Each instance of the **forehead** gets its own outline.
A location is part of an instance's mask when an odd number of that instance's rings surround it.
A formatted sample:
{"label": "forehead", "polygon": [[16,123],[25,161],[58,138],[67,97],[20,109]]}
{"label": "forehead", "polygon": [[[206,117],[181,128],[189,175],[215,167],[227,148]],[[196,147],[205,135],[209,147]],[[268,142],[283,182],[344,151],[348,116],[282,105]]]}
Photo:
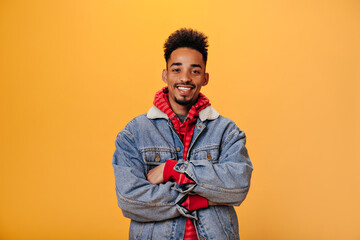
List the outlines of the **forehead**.
{"label": "forehead", "polygon": [[188,48],[182,47],[184,48],[179,48],[175,50],[172,52],[168,61],[168,64],[172,65],[171,64],[171,63],[178,62],[184,64],[198,64],[203,66],[204,64],[203,58],[202,54],[198,51],[194,49]]}

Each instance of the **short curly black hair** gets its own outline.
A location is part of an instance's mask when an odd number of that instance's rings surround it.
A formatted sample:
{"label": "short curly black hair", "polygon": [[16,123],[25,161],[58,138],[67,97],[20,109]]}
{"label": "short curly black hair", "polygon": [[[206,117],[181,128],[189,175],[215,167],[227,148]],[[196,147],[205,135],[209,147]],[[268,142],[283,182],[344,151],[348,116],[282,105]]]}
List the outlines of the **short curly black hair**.
{"label": "short curly black hair", "polygon": [[202,54],[205,65],[206,65],[207,59],[208,49],[207,49],[209,45],[208,42],[208,37],[204,34],[201,32],[194,30],[190,28],[182,28],[178,30],[177,30],[171,34],[165,42],[164,45],[164,56],[167,63],[170,57],[171,53],[175,50],[182,47],[187,47],[198,51]]}

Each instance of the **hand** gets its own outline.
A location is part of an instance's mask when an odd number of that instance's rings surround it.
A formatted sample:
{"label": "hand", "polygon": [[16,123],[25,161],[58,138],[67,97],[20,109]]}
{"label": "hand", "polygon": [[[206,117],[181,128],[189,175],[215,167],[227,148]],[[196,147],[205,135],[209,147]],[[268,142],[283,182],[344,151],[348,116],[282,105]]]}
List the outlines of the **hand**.
{"label": "hand", "polygon": [[162,163],[162,164],[150,170],[147,175],[147,179],[150,183],[155,184],[159,184],[163,182],[164,181],[163,176],[164,169],[165,165],[165,163]]}
{"label": "hand", "polygon": [[208,201],[208,205],[211,206],[222,205],[226,205],[228,204],[220,203],[213,202],[209,200]]}

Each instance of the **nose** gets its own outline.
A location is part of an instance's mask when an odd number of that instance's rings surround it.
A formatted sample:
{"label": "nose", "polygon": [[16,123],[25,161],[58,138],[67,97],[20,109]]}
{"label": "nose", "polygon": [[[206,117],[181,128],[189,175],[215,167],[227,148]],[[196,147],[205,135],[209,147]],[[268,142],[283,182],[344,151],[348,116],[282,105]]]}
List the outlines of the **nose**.
{"label": "nose", "polygon": [[187,71],[183,71],[180,76],[180,81],[186,83],[191,82],[192,79],[191,78],[190,72],[189,74]]}

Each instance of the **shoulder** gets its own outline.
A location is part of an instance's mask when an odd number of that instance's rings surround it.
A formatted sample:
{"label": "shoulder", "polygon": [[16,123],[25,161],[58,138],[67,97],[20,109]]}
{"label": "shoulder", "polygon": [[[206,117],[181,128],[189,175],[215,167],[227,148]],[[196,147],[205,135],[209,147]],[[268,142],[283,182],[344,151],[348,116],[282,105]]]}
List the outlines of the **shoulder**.
{"label": "shoulder", "polygon": [[141,127],[147,126],[150,122],[149,118],[147,118],[146,113],[140,115],[135,117],[129,121],[123,130],[132,131]]}
{"label": "shoulder", "polygon": [[154,107],[152,107],[148,112],[137,116],[127,123],[127,124],[124,128],[120,133],[126,131],[132,134],[136,134],[137,133],[139,134],[144,133],[157,128],[163,128],[166,124],[167,126],[168,119],[167,115],[159,110],[158,108]]}
{"label": "shoulder", "polygon": [[217,127],[219,127],[223,129],[239,129],[235,122],[231,119],[223,116],[219,114],[219,116],[215,119],[210,119],[206,121],[207,125]]}
{"label": "shoulder", "polygon": [[139,126],[143,125],[144,121],[146,121],[146,119],[145,114],[140,114],[142,115],[137,116],[130,120],[122,130],[118,133],[117,138],[126,137],[132,139],[130,140],[134,140],[134,134],[136,134],[136,131],[135,131],[138,127]]}
{"label": "shoulder", "polygon": [[221,115],[211,106],[208,106],[199,112],[199,117],[202,122],[206,122],[212,124],[220,124],[236,126],[236,124],[232,120]]}
{"label": "shoulder", "polygon": [[246,137],[245,136],[245,132],[241,130],[235,122],[229,118],[219,115],[219,117],[213,120],[210,120],[206,121],[207,126],[210,131],[213,131],[217,133],[222,135],[226,142],[231,138],[235,136],[242,138]]}

